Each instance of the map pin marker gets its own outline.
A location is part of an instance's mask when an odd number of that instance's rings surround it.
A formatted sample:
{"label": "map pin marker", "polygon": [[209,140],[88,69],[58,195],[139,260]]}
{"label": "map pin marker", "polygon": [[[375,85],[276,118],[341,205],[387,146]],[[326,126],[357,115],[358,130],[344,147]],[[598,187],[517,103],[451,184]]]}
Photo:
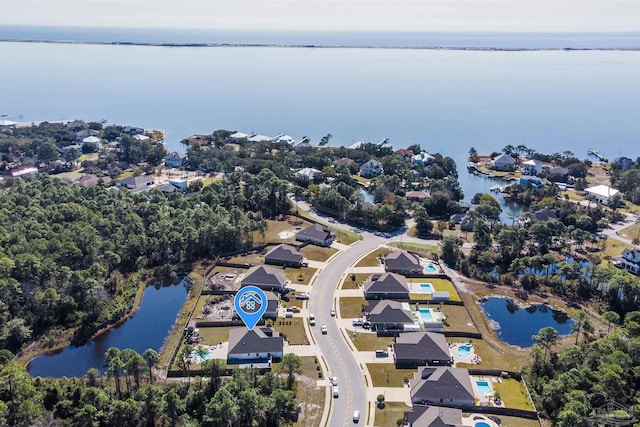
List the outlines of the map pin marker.
{"label": "map pin marker", "polygon": [[246,286],[238,291],[234,299],[234,306],[238,315],[245,324],[249,330],[252,330],[257,324],[266,310],[268,302],[267,297],[263,290],[255,286]]}

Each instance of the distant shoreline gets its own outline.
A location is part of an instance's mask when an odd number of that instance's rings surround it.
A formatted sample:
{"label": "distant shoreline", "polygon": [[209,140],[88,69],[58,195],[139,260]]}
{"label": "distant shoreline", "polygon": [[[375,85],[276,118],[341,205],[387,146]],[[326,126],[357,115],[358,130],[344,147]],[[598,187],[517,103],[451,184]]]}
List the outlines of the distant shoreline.
{"label": "distant shoreline", "polygon": [[204,43],[200,42],[192,43],[139,42],[115,41],[85,41],[30,39],[0,39],[3,43],[61,44],[84,45],[123,46],[137,46],[183,48],[195,47],[208,48],[295,48],[322,49],[372,49],[395,50],[442,50],[459,51],[516,52],[559,51],[640,51],[640,47],[578,47],[574,48],[570,47],[561,48],[551,47],[530,48],[522,47],[480,47],[428,46],[405,46],[399,45],[393,46],[345,44],[317,44],[275,43]]}

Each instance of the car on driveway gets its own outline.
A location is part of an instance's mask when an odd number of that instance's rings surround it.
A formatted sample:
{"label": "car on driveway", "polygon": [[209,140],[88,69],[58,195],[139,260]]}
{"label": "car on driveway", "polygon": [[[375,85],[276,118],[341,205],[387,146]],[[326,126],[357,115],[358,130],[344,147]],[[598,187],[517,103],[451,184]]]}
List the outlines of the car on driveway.
{"label": "car on driveway", "polygon": [[298,293],[300,294],[296,294],[295,298],[299,300],[308,300],[309,298],[309,294],[307,293]]}
{"label": "car on driveway", "polygon": [[323,334],[327,334],[328,332],[326,324],[323,324],[321,327],[321,333]]}
{"label": "car on driveway", "polygon": [[355,319],[352,321],[352,325],[355,326],[362,326],[364,323],[363,319]]}

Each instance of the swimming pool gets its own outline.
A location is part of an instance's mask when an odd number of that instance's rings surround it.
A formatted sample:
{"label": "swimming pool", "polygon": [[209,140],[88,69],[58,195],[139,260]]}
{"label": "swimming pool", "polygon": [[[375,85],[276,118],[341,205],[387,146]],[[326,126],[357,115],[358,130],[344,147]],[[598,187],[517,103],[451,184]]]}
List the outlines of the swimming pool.
{"label": "swimming pool", "polygon": [[479,393],[482,396],[487,397],[493,395],[493,392],[491,387],[488,382],[489,381],[476,381],[476,385]]}
{"label": "swimming pool", "polygon": [[483,421],[475,423],[475,427],[492,427],[489,424]]}
{"label": "swimming pool", "polygon": [[419,309],[419,313],[423,321],[431,321],[433,320],[433,316],[431,312],[431,309]]}
{"label": "swimming pool", "polygon": [[471,354],[471,350],[472,348],[471,344],[459,344],[457,348],[459,358],[464,359],[470,358]]}
{"label": "swimming pool", "polygon": [[429,264],[424,267],[424,272],[427,273],[434,273],[437,271],[436,267],[431,264]]}
{"label": "swimming pool", "polygon": [[430,283],[422,283],[420,284],[419,285],[420,291],[423,293],[427,293],[432,294],[434,290],[433,285]]}

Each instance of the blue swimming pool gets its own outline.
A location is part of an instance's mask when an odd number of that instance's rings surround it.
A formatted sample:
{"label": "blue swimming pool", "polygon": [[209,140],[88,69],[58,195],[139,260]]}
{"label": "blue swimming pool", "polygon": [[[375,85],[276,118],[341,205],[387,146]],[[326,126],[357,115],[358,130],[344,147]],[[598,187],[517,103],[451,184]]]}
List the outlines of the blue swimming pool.
{"label": "blue swimming pool", "polygon": [[433,320],[433,315],[432,317],[431,309],[419,309],[419,313],[423,321],[429,321]]}
{"label": "blue swimming pool", "polygon": [[434,273],[437,271],[436,267],[431,264],[429,264],[424,267],[424,272],[427,273]]}
{"label": "blue swimming pool", "polygon": [[489,424],[483,421],[475,423],[475,427],[492,427]]}
{"label": "blue swimming pool", "polygon": [[479,394],[484,397],[491,396],[493,393],[492,389],[488,382],[489,381],[476,381],[476,384]]}
{"label": "blue swimming pool", "polygon": [[432,294],[434,290],[433,285],[430,283],[421,283],[419,286],[422,293],[427,293]]}
{"label": "blue swimming pool", "polygon": [[459,358],[464,359],[470,358],[471,354],[471,350],[472,348],[471,344],[462,344],[457,346],[458,354]]}

